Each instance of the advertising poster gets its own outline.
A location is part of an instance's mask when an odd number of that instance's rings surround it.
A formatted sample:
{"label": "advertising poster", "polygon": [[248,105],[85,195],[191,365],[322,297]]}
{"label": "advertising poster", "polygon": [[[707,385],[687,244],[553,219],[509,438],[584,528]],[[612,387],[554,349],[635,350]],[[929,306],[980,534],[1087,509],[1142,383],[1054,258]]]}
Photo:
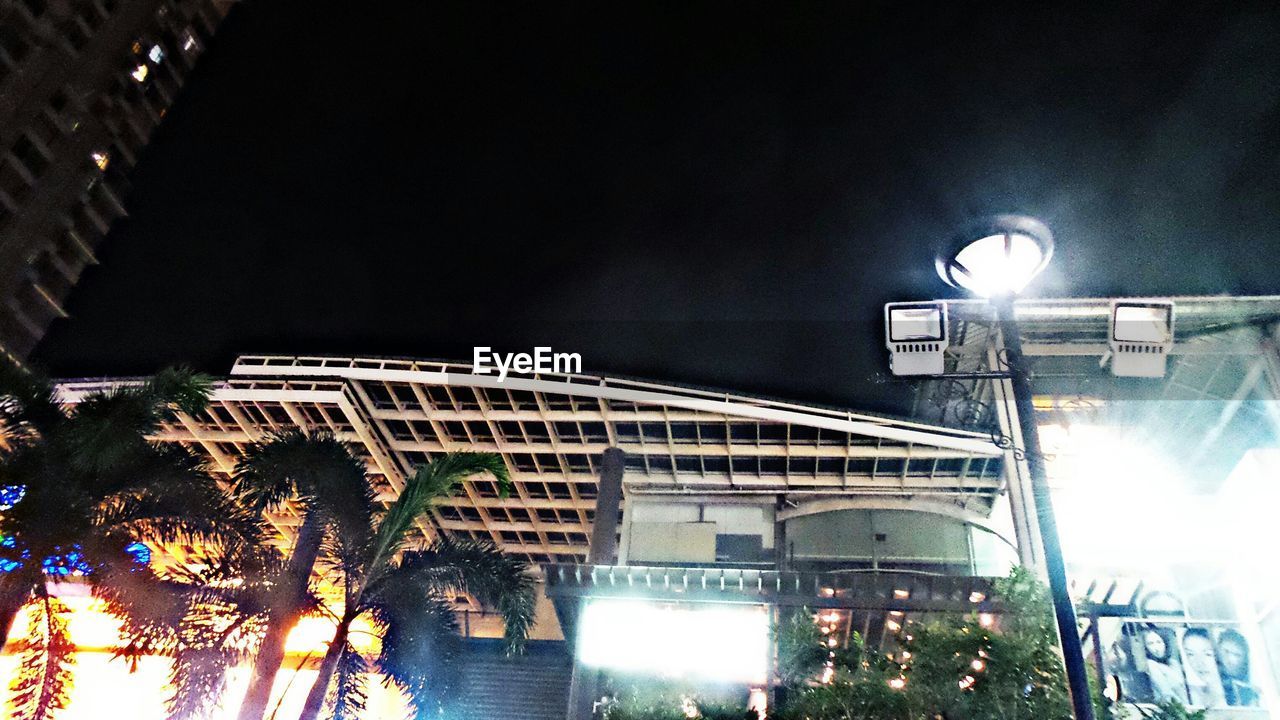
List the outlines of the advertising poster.
{"label": "advertising poster", "polygon": [[1252,649],[1237,627],[1231,624],[1201,624],[1179,622],[1125,621],[1104,645],[1103,665],[1109,681],[1116,686],[1120,701],[1137,704],[1158,704],[1173,699],[1191,707],[1206,708],[1257,707],[1261,704],[1251,665]]}

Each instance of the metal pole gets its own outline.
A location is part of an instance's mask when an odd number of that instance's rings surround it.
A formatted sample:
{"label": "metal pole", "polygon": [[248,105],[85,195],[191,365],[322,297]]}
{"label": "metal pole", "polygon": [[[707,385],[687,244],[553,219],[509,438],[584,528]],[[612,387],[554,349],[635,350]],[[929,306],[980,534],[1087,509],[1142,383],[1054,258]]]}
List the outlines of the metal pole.
{"label": "metal pole", "polygon": [[1012,296],[1006,295],[993,299],[1005,347],[1007,368],[1011,375],[1015,404],[1031,481],[1031,488],[1039,524],[1045,562],[1075,720],[1094,720],[1093,708],[1074,606],[1069,595],[1066,572],[1035,417],[1032,388],[1024,359]]}

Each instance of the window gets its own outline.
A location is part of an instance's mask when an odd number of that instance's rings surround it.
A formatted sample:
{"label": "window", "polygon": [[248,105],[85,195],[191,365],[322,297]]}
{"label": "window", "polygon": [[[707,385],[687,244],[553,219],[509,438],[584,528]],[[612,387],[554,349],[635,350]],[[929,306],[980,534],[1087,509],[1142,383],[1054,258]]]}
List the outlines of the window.
{"label": "window", "polygon": [[15,23],[0,24],[0,51],[4,52],[14,64],[20,63],[30,51],[31,47]]}
{"label": "window", "polygon": [[59,33],[66,41],[68,45],[73,52],[78,52],[86,46],[90,40],[91,34],[82,23],[73,18],[68,18],[59,24]]}
{"label": "window", "polygon": [[45,10],[47,5],[46,0],[22,0],[22,3],[33,18],[38,18]]}
{"label": "window", "polygon": [[63,130],[56,120],[54,114],[48,111],[43,111],[36,114],[31,126],[32,133],[46,148],[53,148],[63,134]]}
{"label": "window", "polygon": [[19,136],[10,150],[14,156],[19,160],[32,176],[39,176],[48,166],[49,160],[44,154],[31,140],[27,135],[23,134]]}

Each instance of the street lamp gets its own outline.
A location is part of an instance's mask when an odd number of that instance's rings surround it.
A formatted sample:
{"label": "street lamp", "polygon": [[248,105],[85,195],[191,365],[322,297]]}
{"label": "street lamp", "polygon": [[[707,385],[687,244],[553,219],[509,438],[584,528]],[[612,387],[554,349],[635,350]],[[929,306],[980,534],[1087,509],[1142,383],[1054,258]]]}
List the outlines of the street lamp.
{"label": "street lamp", "polygon": [[1032,389],[1024,360],[1013,300],[1047,265],[1053,253],[1053,235],[1044,224],[1031,218],[1015,215],[1000,215],[982,220],[959,235],[937,259],[938,274],[949,284],[989,298],[996,311],[1004,346],[1005,369],[1010,376],[1039,525],[1047,572],[1074,713],[1076,720],[1093,720],[1094,716],[1075,611],[1068,592],[1067,579],[1035,417]]}

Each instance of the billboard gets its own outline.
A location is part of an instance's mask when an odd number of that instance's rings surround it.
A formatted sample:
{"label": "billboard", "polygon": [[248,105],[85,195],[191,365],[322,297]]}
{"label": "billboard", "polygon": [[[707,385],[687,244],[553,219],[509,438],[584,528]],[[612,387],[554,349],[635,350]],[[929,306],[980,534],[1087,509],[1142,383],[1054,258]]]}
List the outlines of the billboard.
{"label": "billboard", "polygon": [[1117,685],[1119,701],[1138,704],[1157,704],[1174,699],[1188,706],[1212,709],[1238,707],[1258,707],[1262,704],[1251,661],[1254,653],[1245,637],[1234,623],[1199,624],[1180,621],[1127,621],[1122,624],[1110,643],[1104,646],[1104,672]]}

